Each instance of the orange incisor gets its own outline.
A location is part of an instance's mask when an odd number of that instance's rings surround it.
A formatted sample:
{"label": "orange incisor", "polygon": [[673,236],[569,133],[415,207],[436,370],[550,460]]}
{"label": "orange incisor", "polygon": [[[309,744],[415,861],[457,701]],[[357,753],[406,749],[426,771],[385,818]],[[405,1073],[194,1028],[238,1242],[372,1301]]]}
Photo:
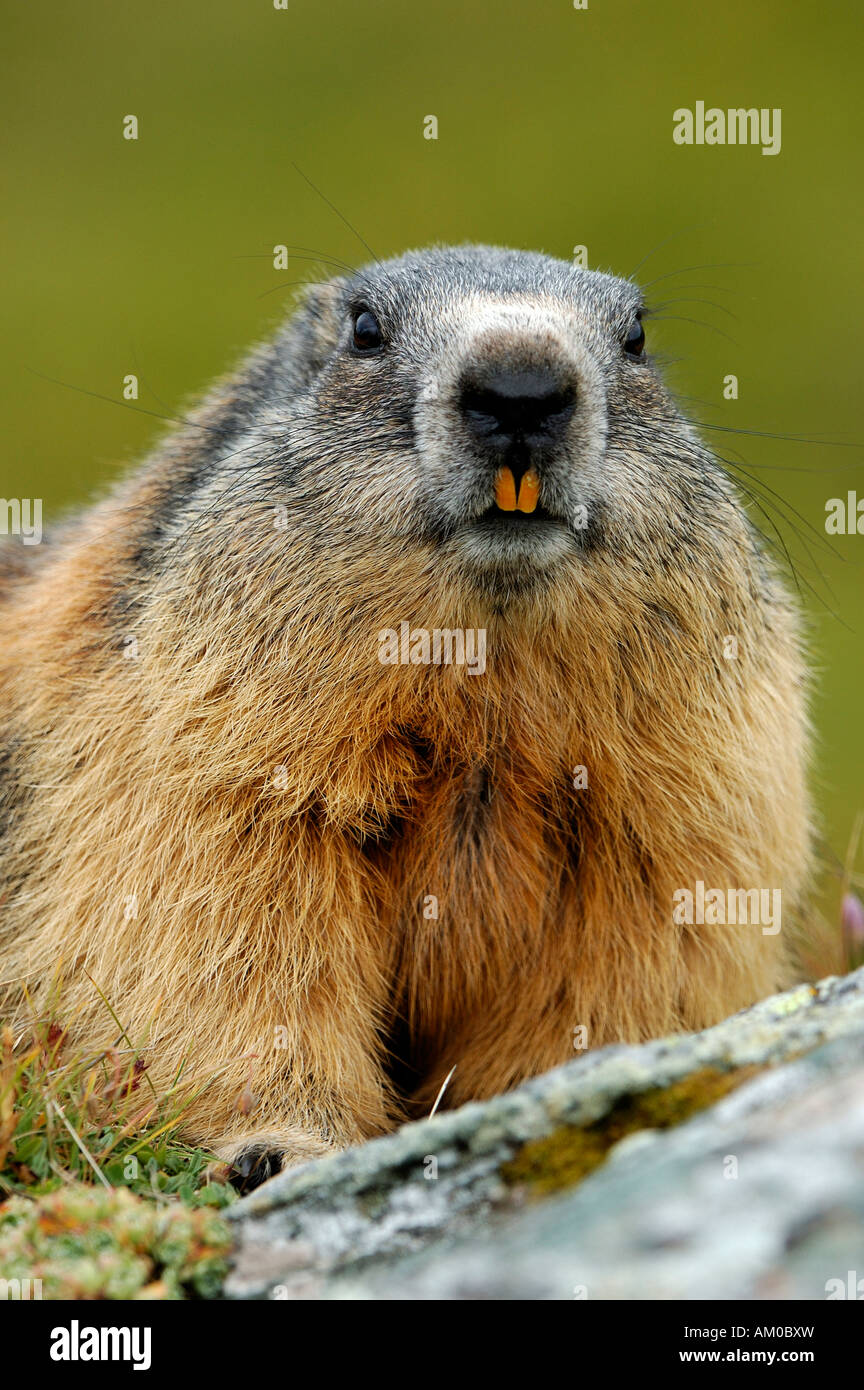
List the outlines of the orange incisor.
{"label": "orange incisor", "polygon": [[495,490],[496,502],[499,508],[504,511],[518,510],[524,513],[532,513],[536,508],[539,500],[540,482],[538,475],[533,468],[526,471],[522,477],[517,498],[514,475],[509,467],[501,467],[496,478]]}

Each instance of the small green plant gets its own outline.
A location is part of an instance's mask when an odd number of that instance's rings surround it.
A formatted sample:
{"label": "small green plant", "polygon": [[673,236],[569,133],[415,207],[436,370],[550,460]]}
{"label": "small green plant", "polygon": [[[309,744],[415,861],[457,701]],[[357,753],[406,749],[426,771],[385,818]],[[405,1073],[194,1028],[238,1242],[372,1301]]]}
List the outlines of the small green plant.
{"label": "small green plant", "polygon": [[163,1205],[144,1200],[125,1189],[109,1189],[76,1183],[33,1201],[17,1195],[0,1206],[0,1277],[7,1281],[28,1280],[47,1299],[175,1299],[216,1296],[227,1271],[231,1237],[227,1222],[218,1212],[205,1208],[191,1210],[176,1202]]}

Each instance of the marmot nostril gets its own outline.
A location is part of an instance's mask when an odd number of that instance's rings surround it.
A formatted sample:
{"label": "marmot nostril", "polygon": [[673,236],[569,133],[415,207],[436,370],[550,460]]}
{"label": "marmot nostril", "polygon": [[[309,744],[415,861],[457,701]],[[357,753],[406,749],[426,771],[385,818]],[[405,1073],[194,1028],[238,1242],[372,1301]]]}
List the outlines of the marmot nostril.
{"label": "marmot nostril", "polygon": [[468,426],[477,437],[498,445],[507,444],[515,440],[531,440],[531,436],[550,436],[558,433],[572,416],[576,403],[576,385],[562,384],[559,376],[549,371],[534,370],[530,371],[502,371],[486,374],[480,379],[464,380],[460,397],[460,405]]}

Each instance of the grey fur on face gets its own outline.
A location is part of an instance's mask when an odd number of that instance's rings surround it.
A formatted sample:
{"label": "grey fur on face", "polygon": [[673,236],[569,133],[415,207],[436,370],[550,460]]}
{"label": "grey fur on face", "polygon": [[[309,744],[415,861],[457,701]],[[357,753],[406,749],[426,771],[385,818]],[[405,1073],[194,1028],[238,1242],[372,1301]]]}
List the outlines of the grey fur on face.
{"label": "grey fur on face", "polygon": [[[646,354],[626,351],[627,336],[642,314],[641,294],[635,284],[535,253],[468,245],[415,252],[310,289],[303,307],[249,368],[224,447],[194,478],[194,507],[284,493],[289,501],[293,527],[313,558],[319,548],[368,546],[370,537],[385,551],[412,545],[429,547],[441,572],[484,591],[525,589],[590,562],[590,554],[602,548],[644,573],[683,548],[708,568],[722,560],[721,532],[741,534],[743,515],[725,476],[679,414]],[[496,504],[496,479],[502,467],[511,468],[517,484],[529,468],[540,478],[536,510],[503,512]],[[380,331],[380,349],[358,352],[352,338],[360,315],[371,315]],[[515,403],[535,413],[528,425],[500,426],[494,401],[509,409]]]}

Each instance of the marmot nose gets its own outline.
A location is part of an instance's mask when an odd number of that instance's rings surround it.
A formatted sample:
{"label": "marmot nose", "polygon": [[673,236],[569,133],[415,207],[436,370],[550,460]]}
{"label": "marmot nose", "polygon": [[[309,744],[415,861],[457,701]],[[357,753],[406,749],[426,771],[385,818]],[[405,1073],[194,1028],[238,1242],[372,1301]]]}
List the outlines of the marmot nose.
{"label": "marmot nose", "polygon": [[542,448],[558,436],[574,412],[576,401],[576,386],[562,385],[560,377],[548,369],[521,371],[499,370],[463,380],[460,398],[460,406],[467,425],[478,440],[483,441],[496,453],[515,443]]}

